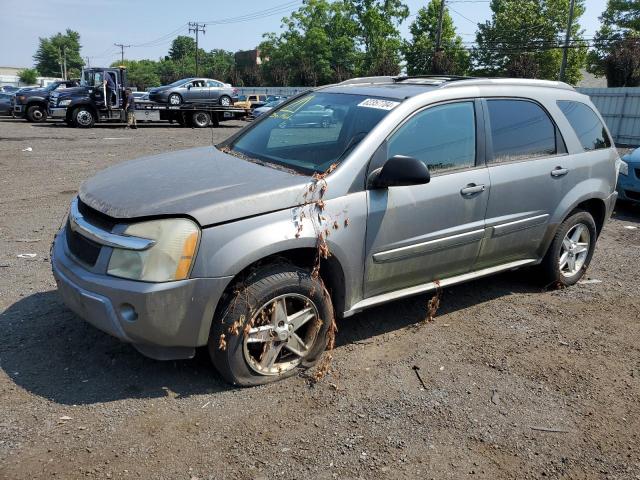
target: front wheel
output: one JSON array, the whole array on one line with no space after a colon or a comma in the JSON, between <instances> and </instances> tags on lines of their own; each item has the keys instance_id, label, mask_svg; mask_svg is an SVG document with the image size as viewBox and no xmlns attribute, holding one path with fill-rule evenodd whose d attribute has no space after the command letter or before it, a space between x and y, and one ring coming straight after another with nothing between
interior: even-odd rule
<instances>
[{"instance_id":1,"label":"front wheel","mask_svg":"<svg viewBox=\"0 0 640 480\"><path fill-rule=\"evenodd\" d=\"M307 270L286 264L277 266L265 267L257 271L227 298L224 306L214 319L208 346L213 363L224 378L233 385L250 386L273 382L287 377L316 364L327 345L329 328L333 321L333 306L321 280L313 277Z\"/></svg>"},{"instance_id":2,"label":"front wheel","mask_svg":"<svg viewBox=\"0 0 640 480\"><path fill-rule=\"evenodd\" d=\"M571 286L580 280L589 266L595 247L597 236L597 230L593 217L587 211L577 211L562 222L559 227L541 265L545 281L549 284L554 284L562 286Z\"/></svg>"},{"instance_id":3,"label":"front wheel","mask_svg":"<svg viewBox=\"0 0 640 480\"><path fill-rule=\"evenodd\" d=\"M182 98L179 94L175 93L173 93L169 95L168 99L168 103L171 105L178 105L182 104Z\"/></svg>"},{"instance_id":4,"label":"front wheel","mask_svg":"<svg viewBox=\"0 0 640 480\"><path fill-rule=\"evenodd\" d=\"M232 98L226 95L222 95L219 99L219 104L223 106L231 106L232 104Z\"/></svg>"},{"instance_id":5,"label":"front wheel","mask_svg":"<svg viewBox=\"0 0 640 480\"><path fill-rule=\"evenodd\" d=\"M38 105L33 105L27 108L26 114L27 120L31 122L38 123L45 121L47 119L47 115L46 110L42 107Z\"/></svg>"},{"instance_id":6,"label":"front wheel","mask_svg":"<svg viewBox=\"0 0 640 480\"><path fill-rule=\"evenodd\" d=\"M80 128L91 128L95 124L96 118L93 112L89 109L85 107L77 107L72 115L73 123L74 125Z\"/></svg>"}]
</instances>

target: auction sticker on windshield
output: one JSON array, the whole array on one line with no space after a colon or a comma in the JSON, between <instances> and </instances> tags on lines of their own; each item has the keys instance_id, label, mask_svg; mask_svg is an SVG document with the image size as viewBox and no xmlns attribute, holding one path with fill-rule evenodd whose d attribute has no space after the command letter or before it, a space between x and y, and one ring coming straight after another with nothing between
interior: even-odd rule
<instances>
[{"instance_id":1,"label":"auction sticker on windshield","mask_svg":"<svg viewBox=\"0 0 640 480\"><path fill-rule=\"evenodd\" d=\"M359 103L357 106L361 107L381 109L384 110L390 110L397 106L400 102L388 100L371 98L368 98Z\"/></svg>"}]
</instances>

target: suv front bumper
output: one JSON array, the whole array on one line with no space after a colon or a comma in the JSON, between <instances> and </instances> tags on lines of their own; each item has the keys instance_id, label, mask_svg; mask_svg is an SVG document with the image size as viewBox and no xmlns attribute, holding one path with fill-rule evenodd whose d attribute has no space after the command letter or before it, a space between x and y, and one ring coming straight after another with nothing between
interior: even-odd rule
<instances>
[{"instance_id":1,"label":"suv front bumper","mask_svg":"<svg viewBox=\"0 0 640 480\"><path fill-rule=\"evenodd\" d=\"M146 356L160 360L191 358L195 353L195 347L207 345L210 327L217 304L232 277L208 278L197 278L171 282L153 283L122 279L89 271L69 252L66 240L66 228L63 228L55 238L51 256L52 268L59 292L65 304L76 314L97 328L125 342L129 343Z\"/></svg>"}]
</instances>

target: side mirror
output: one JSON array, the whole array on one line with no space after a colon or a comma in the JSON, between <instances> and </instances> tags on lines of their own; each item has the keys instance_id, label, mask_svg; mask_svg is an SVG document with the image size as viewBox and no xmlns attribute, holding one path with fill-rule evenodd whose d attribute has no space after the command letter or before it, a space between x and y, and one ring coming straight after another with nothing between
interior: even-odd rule
<instances>
[{"instance_id":1,"label":"side mirror","mask_svg":"<svg viewBox=\"0 0 640 480\"><path fill-rule=\"evenodd\" d=\"M405 186L425 184L430 182L430 173L428 167L421 161L412 157L400 155L396 155L388 160L382 167L373 171L369 176L368 183L370 188L375 189L386 188L396 186Z\"/></svg>"}]
</instances>

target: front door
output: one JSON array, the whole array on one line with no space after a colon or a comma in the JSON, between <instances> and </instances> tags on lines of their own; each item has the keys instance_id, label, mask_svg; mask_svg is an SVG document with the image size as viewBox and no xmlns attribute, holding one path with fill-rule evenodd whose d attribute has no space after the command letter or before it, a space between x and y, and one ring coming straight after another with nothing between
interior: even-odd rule
<instances>
[{"instance_id":1,"label":"front door","mask_svg":"<svg viewBox=\"0 0 640 480\"><path fill-rule=\"evenodd\" d=\"M475 268L479 269L520 260L534 259L541 255L539 251L544 236L547 230L551 216L568 190L568 184L574 173L569 174L569 157L559 131L547 113L539 104L529 100L501 98L486 100L487 110L488 152L487 163L492 186L486 216L487 235Z\"/></svg>"},{"instance_id":2,"label":"front door","mask_svg":"<svg viewBox=\"0 0 640 480\"><path fill-rule=\"evenodd\" d=\"M424 161L428 166L432 176L430 184L396 187L368 191L369 212L367 224L364 293L368 297L465 273L471 269L477 257L484 233L484 219L490 188L489 176L483 162L484 148L483 138L479 138L476 118L478 105L473 101L459 101L430 107L414 114L388 139L386 159L396 155L406 155Z\"/></svg>"},{"instance_id":3,"label":"front door","mask_svg":"<svg viewBox=\"0 0 640 480\"><path fill-rule=\"evenodd\" d=\"M187 95L187 100L190 102L207 102L209 97L209 88L207 85L205 80L201 79L191 81L191 86L188 90Z\"/></svg>"}]
</instances>

